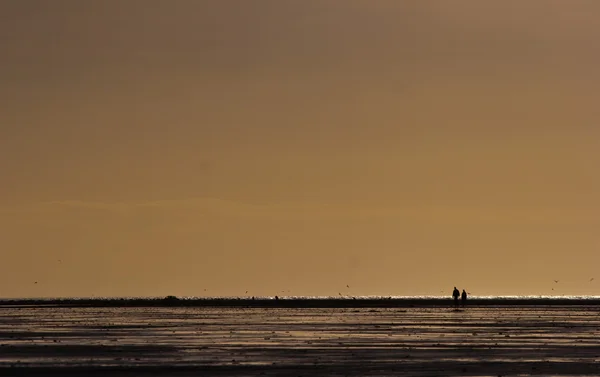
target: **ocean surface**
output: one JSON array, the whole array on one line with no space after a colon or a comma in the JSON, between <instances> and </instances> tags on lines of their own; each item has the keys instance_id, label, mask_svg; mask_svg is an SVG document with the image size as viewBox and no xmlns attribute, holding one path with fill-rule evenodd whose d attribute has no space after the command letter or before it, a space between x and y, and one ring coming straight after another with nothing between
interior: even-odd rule
<instances>
[{"instance_id":1,"label":"ocean surface","mask_svg":"<svg viewBox=\"0 0 600 377\"><path fill-rule=\"evenodd\" d=\"M83 375L142 376L465 376L531 375L580 376L600 375L600 306L596 297L476 297L464 307L454 308L449 298L431 297L281 298L171 298L2 300L0 307L0 375L47 376Z\"/></svg>"}]
</instances>

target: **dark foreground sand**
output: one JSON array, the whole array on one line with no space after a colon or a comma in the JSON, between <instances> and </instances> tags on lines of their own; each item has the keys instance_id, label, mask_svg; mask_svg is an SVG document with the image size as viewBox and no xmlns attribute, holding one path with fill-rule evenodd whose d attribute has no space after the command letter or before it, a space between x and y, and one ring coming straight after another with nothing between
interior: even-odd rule
<instances>
[{"instance_id":1,"label":"dark foreground sand","mask_svg":"<svg viewBox=\"0 0 600 377\"><path fill-rule=\"evenodd\" d=\"M600 307L594 305L514 306L497 306L485 305L457 311L447 307L339 308L115 307L0 307L0 375L13 376L259 376L375 376L394 375L417 376L600 375Z\"/></svg>"}]
</instances>

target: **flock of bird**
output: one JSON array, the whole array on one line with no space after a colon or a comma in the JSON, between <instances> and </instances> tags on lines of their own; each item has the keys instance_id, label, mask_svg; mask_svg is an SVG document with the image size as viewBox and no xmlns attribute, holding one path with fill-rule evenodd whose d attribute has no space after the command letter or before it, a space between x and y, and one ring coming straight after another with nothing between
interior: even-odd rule
<instances>
[{"instance_id":1,"label":"flock of bird","mask_svg":"<svg viewBox=\"0 0 600 377\"><path fill-rule=\"evenodd\" d=\"M555 284L558 284L560 280L555 279L553 280ZM594 281L594 277L593 277L589 279L589 283L590 282ZM345 296L340 292L338 292L339 297L340 296ZM349 290L350 287L347 283L346 288L348 288ZM247 290L246 289L245 294L248 294L249 291ZM38 284L38 281L35 281L34 284ZM59 260L57 261L60 263L63 261ZM282 291L280 292L284 293L287 291ZM553 291L556 289L552 288L552 292ZM204 289L205 293L207 290L208 289ZM290 290L288 290L287 293L290 293ZM445 291L439 291L443 293Z\"/></svg>"}]
</instances>

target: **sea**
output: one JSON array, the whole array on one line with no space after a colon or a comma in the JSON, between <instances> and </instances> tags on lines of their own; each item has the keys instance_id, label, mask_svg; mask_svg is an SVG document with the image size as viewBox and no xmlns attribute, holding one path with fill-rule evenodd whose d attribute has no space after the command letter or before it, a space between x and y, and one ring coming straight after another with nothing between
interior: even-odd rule
<instances>
[{"instance_id":1,"label":"sea","mask_svg":"<svg viewBox=\"0 0 600 377\"><path fill-rule=\"evenodd\" d=\"M72 298L0 299L0 376L352 376L600 376L600 296L497 296L471 297L465 305L456 306L449 297L428 296L292 297L167 297L147 298Z\"/></svg>"}]
</instances>

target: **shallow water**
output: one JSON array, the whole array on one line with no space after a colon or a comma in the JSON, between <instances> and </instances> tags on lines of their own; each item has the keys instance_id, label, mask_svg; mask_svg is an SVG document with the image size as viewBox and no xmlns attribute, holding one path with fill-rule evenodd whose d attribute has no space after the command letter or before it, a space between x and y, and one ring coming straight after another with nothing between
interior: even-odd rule
<instances>
[{"instance_id":1,"label":"shallow water","mask_svg":"<svg viewBox=\"0 0 600 377\"><path fill-rule=\"evenodd\" d=\"M395 308L234 308L189 307L113 308L0 307L0 368L29 375L56 375L78 371L136 375L195 375L200 371L205 375L446 375L600 375L600 307L586 306L514 307L469 307L460 311L437 307Z\"/></svg>"}]
</instances>

